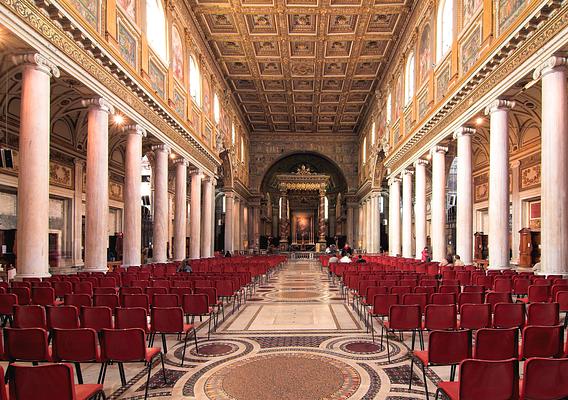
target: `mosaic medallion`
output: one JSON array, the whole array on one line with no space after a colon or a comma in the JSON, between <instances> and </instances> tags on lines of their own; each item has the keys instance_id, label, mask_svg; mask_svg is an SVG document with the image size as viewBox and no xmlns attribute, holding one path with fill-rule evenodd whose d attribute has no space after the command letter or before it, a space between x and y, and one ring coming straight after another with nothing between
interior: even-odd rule
<instances>
[{"instance_id":1,"label":"mosaic medallion","mask_svg":"<svg viewBox=\"0 0 568 400\"><path fill-rule=\"evenodd\" d=\"M384 351L384 347L378 343L374 343L365 341L357 341L355 342L350 342L343 344L340 348L344 351L349 353L358 354L375 354Z\"/></svg>"},{"instance_id":2,"label":"mosaic medallion","mask_svg":"<svg viewBox=\"0 0 568 400\"><path fill-rule=\"evenodd\" d=\"M349 365L334 359L313 354L299 353L290 354L264 355L250 358L221 369L212 375L205 384L205 393L209 399L222 400L268 399L294 400L301 399L327 399L332 400L349 398L358 390L361 380L359 374Z\"/></svg>"},{"instance_id":3,"label":"mosaic medallion","mask_svg":"<svg viewBox=\"0 0 568 400\"><path fill-rule=\"evenodd\" d=\"M236 345L229 343L207 343L205 344L200 344L198 354L193 346L190 352L194 356L211 357L215 357L228 355L234 353L239 349Z\"/></svg>"}]
</instances>

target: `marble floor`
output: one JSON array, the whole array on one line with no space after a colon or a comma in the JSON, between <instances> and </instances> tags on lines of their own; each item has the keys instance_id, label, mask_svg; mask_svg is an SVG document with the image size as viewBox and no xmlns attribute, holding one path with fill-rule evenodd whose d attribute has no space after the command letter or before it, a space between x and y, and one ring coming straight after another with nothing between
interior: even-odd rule
<instances>
[{"instance_id":1,"label":"marble floor","mask_svg":"<svg viewBox=\"0 0 568 400\"><path fill-rule=\"evenodd\" d=\"M316 262L298 261L288 263L266 280L244 304L226 317L207 341L207 321L202 322L199 331L199 354L192 346L187 349L183 367L181 367L182 345L174 334L168 337L168 352L165 358L167 383L164 379L159 363L154 364L150 382L150 397L169 399L220 399L253 400L284 399L288 400L335 399L425 399L424 384L419 368L415 367L412 390L408 389L410 361L409 352L410 337L406 334L404 342L390 340L391 363L387 359L386 341L381 345L378 339L373 343L357 313L341 296L338 288ZM108 367L104 390L111 399L143 399L147 372L142 364L126 365L127 386L121 387L117 365ZM441 377L447 379L449 368L427 370L427 387L432 396L435 391L435 384ZM96 382L100 366L87 364L82 366L85 383ZM375 329L381 329L376 322Z\"/></svg>"}]
</instances>

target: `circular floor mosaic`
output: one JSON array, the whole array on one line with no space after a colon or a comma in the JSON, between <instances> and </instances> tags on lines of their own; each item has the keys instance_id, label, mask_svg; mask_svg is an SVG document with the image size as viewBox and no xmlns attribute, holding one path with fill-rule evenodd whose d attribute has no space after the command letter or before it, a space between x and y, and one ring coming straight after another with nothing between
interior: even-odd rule
<instances>
[{"instance_id":1,"label":"circular floor mosaic","mask_svg":"<svg viewBox=\"0 0 568 400\"><path fill-rule=\"evenodd\" d=\"M350 398L360 385L360 376L352 367L340 361L330 358L317 355L301 353L288 354L268 355L254 357L221 369L212 375L205 384L205 392L209 399L224 400L264 400L268 399L281 400L314 399L327 399L332 400Z\"/></svg>"},{"instance_id":2,"label":"circular floor mosaic","mask_svg":"<svg viewBox=\"0 0 568 400\"><path fill-rule=\"evenodd\" d=\"M350 353L359 354L372 354L379 353L385 349L379 344L375 343L362 341L356 342L350 342L343 345L340 347L345 351Z\"/></svg>"},{"instance_id":3,"label":"circular floor mosaic","mask_svg":"<svg viewBox=\"0 0 568 400\"><path fill-rule=\"evenodd\" d=\"M313 291L309 291L300 290L296 291L283 291L278 293L276 297L283 299L296 299L315 298L319 298L321 294L317 292Z\"/></svg>"},{"instance_id":4,"label":"circular floor mosaic","mask_svg":"<svg viewBox=\"0 0 568 400\"><path fill-rule=\"evenodd\" d=\"M194 356L198 356L211 357L224 356L233 353L238 350L238 347L235 345L227 343L208 343L204 344L199 344L199 353L196 353L195 349L193 346L190 353Z\"/></svg>"}]
</instances>

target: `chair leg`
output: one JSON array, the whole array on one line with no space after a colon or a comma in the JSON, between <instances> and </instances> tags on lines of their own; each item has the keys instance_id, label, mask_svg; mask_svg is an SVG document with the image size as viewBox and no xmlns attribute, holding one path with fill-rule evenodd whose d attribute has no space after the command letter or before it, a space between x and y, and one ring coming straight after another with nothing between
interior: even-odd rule
<instances>
[{"instance_id":1,"label":"chair leg","mask_svg":"<svg viewBox=\"0 0 568 400\"><path fill-rule=\"evenodd\" d=\"M438 400L438 396L439 396L440 389L437 389L435 395L435 400Z\"/></svg>"},{"instance_id":2,"label":"chair leg","mask_svg":"<svg viewBox=\"0 0 568 400\"><path fill-rule=\"evenodd\" d=\"M390 347L389 336L389 332L387 329L386 334L387 348L387 352L388 360L389 364L391 362L390 353Z\"/></svg>"},{"instance_id":3,"label":"chair leg","mask_svg":"<svg viewBox=\"0 0 568 400\"><path fill-rule=\"evenodd\" d=\"M198 353L198 347L197 332L195 328L193 330L195 346L196 350L197 355Z\"/></svg>"},{"instance_id":4,"label":"chair leg","mask_svg":"<svg viewBox=\"0 0 568 400\"><path fill-rule=\"evenodd\" d=\"M149 335L148 339L149 343L149 347L153 347L154 337L155 333L151 332Z\"/></svg>"},{"instance_id":5,"label":"chair leg","mask_svg":"<svg viewBox=\"0 0 568 400\"><path fill-rule=\"evenodd\" d=\"M152 365L152 361L151 359L148 363L148 369L147 380L145 390L145 394L144 399L146 400L148 397L149 382L151 374Z\"/></svg>"},{"instance_id":6,"label":"chair leg","mask_svg":"<svg viewBox=\"0 0 568 400\"><path fill-rule=\"evenodd\" d=\"M424 340L423 331L421 330L418 331L420 342L420 348L423 352L424 348Z\"/></svg>"},{"instance_id":7,"label":"chair leg","mask_svg":"<svg viewBox=\"0 0 568 400\"><path fill-rule=\"evenodd\" d=\"M183 368L185 358L187 343L189 331L185 333L184 346L182 354L182 360L181 365Z\"/></svg>"},{"instance_id":8,"label":"chair leg","mask_svg":"<svg viewBox=\"0 0 568 400\"><path fill-rule=\"evenodd\" d=\"M76 362L77 363L74 363L76 371L77 379L79 384L83 384L83 380L81 368L80 363Z\"/></svg>"},{"instance_id":9,"label":"chair leg","mask_svg":"<svg viewBox=\"0 0 568 400\"><path fill-rule=\"evenodd\" d=\"M411 390L412 388L413 369L414 363L414 357L410 356L411 360L409 378L409 385L408 390Z\"/></svg>"},{"instance_id":10,"label":"chair leg","mask_svg":"<svg viewBox=\"0 0 568 400\"><path fill-rule=\"evenodd\" d=\"M369 317L370 323L370 328L372 335L372 339L373 343L375 342L374 333L375 333L374 329L372 316ZM381 335L381 339L382 341L382 337Z\"/></svg>"},{"instance_id":11,"label":"chair leg","mask_svg":"<svg viewBox=\"0 0 568 400\"><path fill-rule=\"evenodd\" d=\"M122 362L119 362L118 365L120 377L122 385L123 386L125 386L127 382L126 381L125 373L124 368L124 366Z\"/></svg>"},{"instance_id":12,"label":"chair leg","mask_svg":"<svg viewBox=\"0 0 568 400\"><path fill-rule=\"evenodd\" d=\"M426 396L426 400L429 400L429 394L427 381L426 374L426 367L423 363L422 366L422 367L424 386Z\"/></svg>"},{"instance_id":13,"label":"chair leg","mask_svg":"<svg viewBox=\"0 0 568 400\"><path fill-rule=\"evenodd\" d=\"M212 315L212 314L209 315L208 328L208 334L207 339L210 340L211 326L211 319L213 318Z\"/></svg>"},{"instance_id":14,"label":"chair leg","mask_svg":"<svg viewBox=\"0 0 568 400\"><path fill-rule=\"evenodd\" d=\"M9 362L9 363L6 370L5 376L4 383L8 383L11 378L12 372L13 371L12 362Z\"/></svg>"},{"instance_id":15,"label":"chair leg","mask_svg":"<svg viewBox=\"0 0 568 400\"><path fill-rule=\"evenodd\" d=\"M415 346L415 341L416 331L414 330L413 329L412 334L411 349L414 350Z\"/></svg>"},{"instance_id":16,"label":"chair leg","mask_svg":"<svg viewBox=\"0 0 568 400\"><path fill-rule=\"evenodd\" d=\"M451 367L450 374L450 381L452 381L453 382L455 378L456 368L457 366L456 365L452 365Z\"/></svg>"},{"instance_id":17,"label":"chair leg","mask_svg":"<svg viewBox=\"0 0 568 400\"><path fill-rule=\"evenodd\" d=\"M104 385L105 377L106 377L106 373L108 365L108 364L106 361L101 368L101 370L100 375L101 373L100 381L99 383Z\"/></svg>"},{"instance_id":18,"label":"chair leg","mask_svg":"<svg viewBox=\"0 0 568 400\"><path fill-rule=\"evenodd\" d=\"M163 351L164 354L167 354L168 350L167 348L166 337L164 333L161 334L162 339Z\"/></svg>"},{"instance_id":19,"label":"chair leg","mask_svg":"<svg viewBox=\"0 0 568 400\"><path fill-rule=\"evenodd\" d=\"M162 368L162 372L164 380L165 385L166 384L168 383L165 370L165 367L163 355L164 354L160 353L160 357Z\"/></svg>"}]
</instances>

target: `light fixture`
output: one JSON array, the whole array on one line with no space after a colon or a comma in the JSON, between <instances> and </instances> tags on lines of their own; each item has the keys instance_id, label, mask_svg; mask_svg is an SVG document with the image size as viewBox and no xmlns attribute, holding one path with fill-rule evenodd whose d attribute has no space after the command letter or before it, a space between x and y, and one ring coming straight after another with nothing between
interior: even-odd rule
<instances>
[{"instance_id":1,"label":"light fixture","mask_svg":"<svg viewBox=\"0 0 568 400\"><path fill-rule=\"evenodd\" d=\"M476 125L480 125L483 124L484 120L484 118L482 117L477 117L475 121Z\"/></svg>"},{"instance_id":2,"label":"light fixture","mask_svg":"<svg viewBox=\"0 0 568 400\"><path fill-rule=\"evenodd\" d=\"M120 126L120 125L124 124L125 120L124 116L120 114L115 114L113 117L113 121L115 124Z\"/></svg>"}]
</instances>

